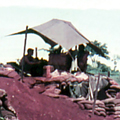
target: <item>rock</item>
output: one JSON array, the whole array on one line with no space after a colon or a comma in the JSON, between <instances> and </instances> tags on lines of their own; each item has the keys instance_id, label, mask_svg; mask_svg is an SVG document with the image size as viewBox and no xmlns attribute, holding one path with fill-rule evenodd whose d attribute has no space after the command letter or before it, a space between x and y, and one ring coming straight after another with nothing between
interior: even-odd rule
<instances>
[{"instance_id":1,"label":"rock","mask_svg":"<svg viewBox=\"0 0 120 120\"><path fill-rule=\"evenodd\" d=\"M7 95L5 90L1 89L0 90L0 98L1 98Z\"/></svg>"},{"instance_id":2,"label":"rock","mask_svg":"<svg viewBox=\"0 0 120 120\"><path fill-rule=\"evenodd\" d=\"M14 120L17 120L16 115L12 112L7 110L2 107L1 112L2 116L6 119L4 120L13 120L12 117L16 119Z\"/></svg>"}]
</instances>

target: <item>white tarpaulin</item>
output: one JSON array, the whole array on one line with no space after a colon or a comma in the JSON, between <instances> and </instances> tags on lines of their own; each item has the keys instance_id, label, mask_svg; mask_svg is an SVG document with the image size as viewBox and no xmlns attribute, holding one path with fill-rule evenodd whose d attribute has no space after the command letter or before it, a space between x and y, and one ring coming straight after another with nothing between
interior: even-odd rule
<instances>
[{"instance_id":1,"label":"white tarpaulin","mask_svg":"<svg viewBox=\"0 0 120 120\"><path fill-rule=\"evenodd\" d=\"M67 49L68 50L76 45L82 44L84 43L88 43L86 44L90 46L90 47L96 51L96 53L104 57L105 57L104 53L99 48L93 44L84 36L69 22L67 21L57 19L53 19L45 23L28 29L27 32L28 33L33 33L38 35L47 43L51 45L51 47L52 47L58 44ZM10 35L25 34L26 30L15 33L14 33Z\"/></svg>"},{"instance_id":2,"label":"white tarpaulin","mask_svg":"<svg viewBox=\"0 0 120 120\"><path fill-rule=\"evenodd\" d=\"M89 40L83 36L80 32L78 32L74 26L69 22L63 20L53 19L45 23L28 29L28 33L34 33L40 36L44 39L44 41L50 44L52 45L50 46L53 46L57 44L58 44L67 49L69 49L76 45L84 43L89 43ZM17 33L11 34L13 35L18 34L22 34L26 32L24 31L22 31Z\"/></svg>"}]
</instances>

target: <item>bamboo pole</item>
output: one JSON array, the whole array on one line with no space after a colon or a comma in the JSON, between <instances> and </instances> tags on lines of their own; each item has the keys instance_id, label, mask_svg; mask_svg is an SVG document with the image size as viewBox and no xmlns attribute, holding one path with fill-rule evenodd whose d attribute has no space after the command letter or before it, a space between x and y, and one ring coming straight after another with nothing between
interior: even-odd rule
<instances>
[{"instance_id":1,"label":"bamboo pole","mask_svg":"<svg viewBox=\"0 0 120 120\"><path fill-rule=\"evenodd\" d=\"M25 54L26 46L27 36L28 26L26 26L25 36L24 45L23 55L22 66L21 77L23 83L23 70L24 66Z\"/></svg>"}]
</instances>

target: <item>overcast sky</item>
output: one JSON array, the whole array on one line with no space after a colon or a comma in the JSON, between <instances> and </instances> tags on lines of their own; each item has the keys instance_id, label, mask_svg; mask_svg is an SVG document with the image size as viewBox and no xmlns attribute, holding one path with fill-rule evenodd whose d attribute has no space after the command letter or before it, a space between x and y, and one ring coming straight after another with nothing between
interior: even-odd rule
<instances>
[{"instance_id":1,"label":"overcast sky","mask_svg":"<svg viewBox=\"0 0 120 120\"><path fill-rule=\"evenodd\" d=\"M3 0L5 1L1 0L0 1L1 1L0 4L1 2L0 6L14 6L12 5L17 6L30 6L41 7L58 8L62 8L69 9L67 8L74 9L88 9L92 8L101 9L108 9L106 10L115 9L120 9L119 5L120 1L118 0Z\"/></svg>"},{"instance_id":2,"label":"overcast sky","mask_svg":"<svg viewBox=\"0 0 120 120\"><path fill-rule=\"evenodd\" d=\"M114 54L120 55L119 51L120 39L119 41L120 35L120 9L119 5L120 1L118 0L4 0L0 0L0 26L1 24L0 31L0 51L2 51L0 54L0 62L13 61L17 59L22 57L23 52L24 38L26 36L22 35L15 36L9 37L5 37L6 35L26 29L25 28L27 24L29 28L30 27L33 27L40 24L44 23L54 18L70 21L82 34L90 40L92 41L97 40L102 43L106 43L111 56L113 57ZM36 48L34 47L43 48L41 47L48 48L49 46L50 45L46 45L38 36L34 35L28 35L27 42L27 48L30 47ZM47 53L46 55L45 52L39 52L40 56L47 57ZM109 63L113 68L113 62ZM120 65L118 62L118 69L120 69ZM34 39L34 43L33 45L33 41Z\"/></svg>"}]
</instances>

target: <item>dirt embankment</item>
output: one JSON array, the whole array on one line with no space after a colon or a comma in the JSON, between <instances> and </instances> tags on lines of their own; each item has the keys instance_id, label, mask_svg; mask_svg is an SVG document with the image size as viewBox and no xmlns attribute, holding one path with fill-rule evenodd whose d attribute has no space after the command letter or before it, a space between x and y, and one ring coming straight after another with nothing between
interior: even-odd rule
<instances>
[{"instance_id":1,"label":"dirt embankment","mask_svg":"<svg viewBox=\"0 0 120 120\"><path fill-rule=\"evenodd\" d=\"M16 113L17 118L20 120L91 120L113 120L112 116L103 117L94 115L94 118L90 118L89 113L85 110L81 110L78 104L75 103L71 101L67 100L63 98L54 98L46 96L47 95L40 94L40 91L44 91L45 88L43 87L36 89L29 88L28 83L23 83L13 78L0 77L0 89L4 89L5 90L7 94L7 98L10 104L14 109ZM34 79L30 77L28 78L25 79L31 81Z\"/></svg>"}]
</instances>

